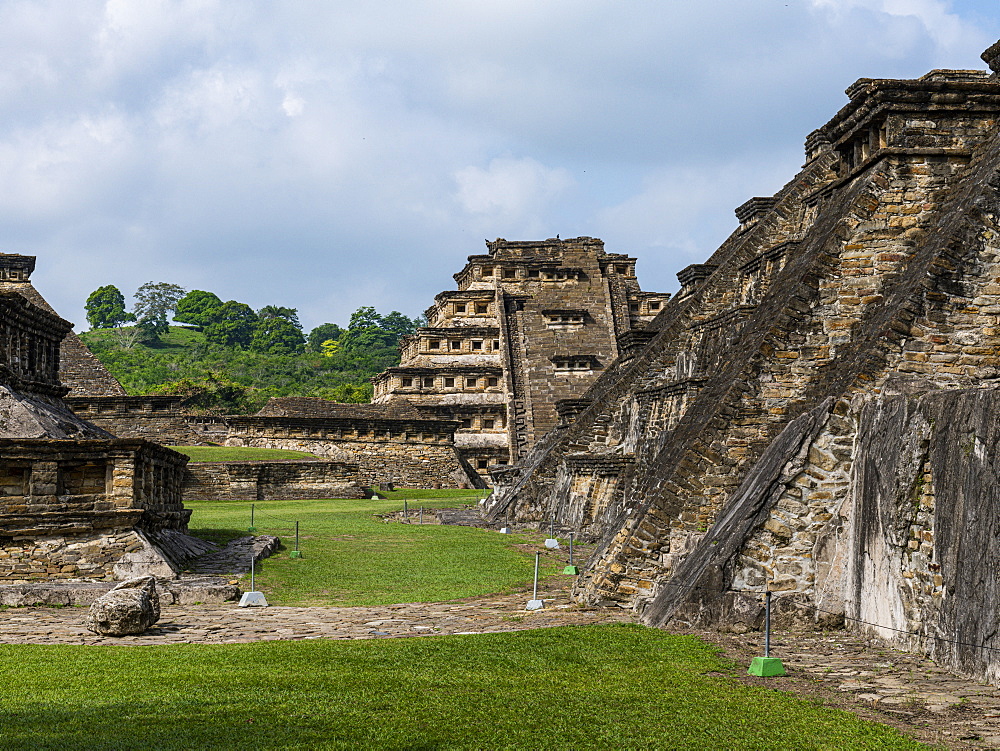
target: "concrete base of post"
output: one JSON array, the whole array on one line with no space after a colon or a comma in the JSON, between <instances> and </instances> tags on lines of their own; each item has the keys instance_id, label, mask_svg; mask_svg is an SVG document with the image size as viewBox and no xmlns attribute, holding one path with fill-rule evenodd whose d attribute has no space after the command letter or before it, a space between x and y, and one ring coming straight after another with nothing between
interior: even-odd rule
<instances>
[{"instance_id":1,"label":"concrete base of post","mask_svg":"<svg viewBox=\"0 0 1000 751\"><path fill-rule=\"evenodd\" d=\"M268 604L264 595L262 592L245 592L242 596L238 607L268 607Z\"/></svg>"},{"instance_id":2,"label":"concrete base of post","mask_svg":"<svg viewBox=\"0 0 1000 751\"><path fill-rule=\"evenodd\" d=\"M504 534L511 534L511 531L509 527L504 527L500 528L499 533Z\"/></svg>"},{"instance_id":3,"label":"concrete base of post","mask_svg":"<svg viewBox=\"0 0 1000 751\"><path fill-rule=\"evenodd\" d=\"M544 608L544 601L539 599L533 599L528 602L525 609L529 611L538 610Z\"/></svg>"},{"instance_id":4,"label":"concrete base of post","mask_svg":"<svg viewBox=\"0 0 1000 751\"><path fill-rule=\"evenodd\" d=\"M760 677L779 677L787 675L780 659L768 657L754 657L748 670L748 674Z\"/></svg>"},{"instance_id":5,"label":"concrete base of post","mask_svg":"<svg viewBox=\"0 0 1000 751\"><path fill-rule=\"evenodd\" d=\"M560 547L558 539L552 538L547 538L544 543L545 547L551 549L557 549Z\"/></svg>"}]
</instances>

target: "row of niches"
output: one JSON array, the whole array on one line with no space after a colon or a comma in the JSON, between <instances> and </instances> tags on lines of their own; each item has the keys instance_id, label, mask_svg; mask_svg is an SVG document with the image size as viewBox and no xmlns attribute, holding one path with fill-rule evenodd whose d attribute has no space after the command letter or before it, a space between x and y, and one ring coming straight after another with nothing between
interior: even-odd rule
<instances>
[{"instance_id":1,"label":"row of niches","mask_svg":"<svg viewBox=\"0 0 1000 751\"><path fill-rule=\"evenodd\" d=\"M438 353L442 352L459 353L500 352L500 339L489 340L478 338L470 338L466 339L452 338L445 339L428 337L422 339L422 351L426 353Z\"/></svg>"},{"instance_id":2,"label":"row of niches","mask_svg":"<svg viewBox=\"0 0 1000 751\"><path fill-rule=\"evenodd\" d=\"M840 155L841 176L847 175L867 160L878 151L888 146L888 140L886 123L883 122L858 131L851 140L837 147L837 151Z\"/></svg>"},{"instance_id":3,"label":"row of niches","mask_svg":"<svg viewBox=\"0 0 1000 751\"><path fill-rule=\"evenodd\" d=\"M848 176L887 149L943 149L970 148L982 138L988 130L992 121L988 113L964 114L938 111L934 112L905 112L893 113L883 120L864 124L835 146L839 159L838 171L841 178Z\"/></svg>"},{"instance_id":4,"label":"row of niches","mask_svg":"<svg viewBox=\"0 0 1000 751\"><path fill-rule=\"evenodd\" d=\"M456 411L451 418L460 422L460 430L467 431L483 432L488 431L502 431L506 429L506 415L503 411L468 413L460 411Z\"/></svg>"},{"instance_id":5,"label":"row of niches","mask_svg":"<svg viewBox=\"0 0 1000 751\"><path fill-rule=\"evenodd\" d=\"M602 367L596 357L589 355L579 355L575 356L554 356L550 359L556 373L570 373L577 374L590 373Z\"/></svg>"},{"instance_id":6,"label":"row of niches","mask_svg":"<svg viewBox=\"0 0 1000 751\"><path fill-rule=\"evenodd\" d=\"M520 281L554 281L581 280L587 278L583 268L552 266L517 265L492 266L486 265L474 267L473 272L475 277L481 280ZM629 276L634 275L634 270L625 274Z\"/></svg>"},{"instance_id":7,"label":"row of niches","mask_svg":"<svg viewBox=\"0 0 1000 751\"><path fill-rule=\"evenodd\" d=\"M59 463L56 468L55 496L85 495L107 494L110 480L110 472L108 463ZM0 496L31 496L31 486L32 465L24 462L0 463Z\"/></svg>"},{"instance_id":8,"label":"row of niches","mask_svg":"<svg viewBox=\"0 0 1000 751\"><path fill-rule=\"evenodd\" d=\"M231 428L230 437L249 438L297 438L317 440L403 441L425 443L451 443L451 435L447 434L405 430L401 431L359 426L354 428L323 428L319 427L240 425Z\"/></svg>"},{"instance_id":9,"label":"row of niches","mask_svg":"<svg viewBox=\"0 0 1000 751\"><path fill-rule=\"evenodd\" d=\"M478 453L466 456L467 460L478 470L487 470L492 467L508 464L508 459L505 449L502 453L487 454L476 452Z\"/></svg>"},{"instance_id":10,"label":"row of niches","mask_svg":"<svg viewBox=\"0 0 1000 751\"><path fill-rule=\"evenodd\" d=\"M547 328L552 329L577 329L589 322L590 317L588 312L584 310L544 310L542 313Z\"/></svg>"},{"instance_id":11,"label":"row of niches","mask_svg":"<svg viewBox=\"0 0 1000 751\"><path fill-rule=\"evenodd\" d=\"M642 300L630 300L628 304L630 314L635 315L655 315L659 313L666 299L644 299Z\"/></svg>"},{"instance_id":12,"label":"row of niches","mask_svg":"<svg viewBox=\"0 0 1000 751\"><path fill-rule=\"evenodd\" d=\"M786 243L763 253L742 267L736 285L737 292L734 307L757 305L767 293L774 279L783 268L786 262L786 248L790 244Z\"/></svg>"},{"instance_id":13,"label":"row of niches","mask_svg":"<svg viewBox=\"0 0 1000 751\"><path fill-rule=\"evenodd\" d=\"M81 401L73 400L70 405L74 413L81 416L90 416L116 414L121 415L143 414L175 411L179 399L168 400L142 400L140 396L129 400L119 399L104 401Z\"/></svg>"},{"instance_id":14,"label":"row of niches","mask_svg":"<svg viewBox=\"0 0 1000 751\"><path fill-rule=\"evenodd\" d=\"M484 316L489 317L493 315L493 304L486 302L452 302L450 305L450 311L453 316ZM439 313L440 317L444 317L448 310L443 306Z\"/></svg>"},{"instance_id":15,"label":"row of niches","mask_svg":"<svg viewBox=\"0 0 1000 751\"><path fill-rule=\"evenodd\" d=\"M753 309L749 307L736 307L691 328L687 346L677 353L674 380L681 381L704 376L713 373L726 359L729 348L733 345L740 334Z\"/></svg>"},{"instance_id":16,"label":"row of niches","mask_svg":"<svg viewBox=\"0 0 1000 751\"><path fill-rule=\"evenodd\" d=\"M436 376L398 376L392 379L392 385L398 388L423 390L427 389L444 390L454 390L458 391L467 390L499 389L500 384L499 376L455 376L440 375Z\"/></svg>"},{"instance_id":17,"label":"row of niches","mask_svg":"<svg viewBox=\"0 0 1000 751\"><path fill-rule=\"evenodd\" d=\"M58 344L32 336L24 331L19 333L10 333L0 345L0 362L6 363L11 371L30 381L58 382Z\"/></svg>"}]
</instances>

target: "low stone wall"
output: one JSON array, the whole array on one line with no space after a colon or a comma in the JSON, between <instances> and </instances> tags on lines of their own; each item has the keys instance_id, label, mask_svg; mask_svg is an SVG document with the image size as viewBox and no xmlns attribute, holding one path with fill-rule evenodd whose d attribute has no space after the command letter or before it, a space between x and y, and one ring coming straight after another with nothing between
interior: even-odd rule
<instances>
[{"instance_id":1,"label":"low stone wall","mask_svg":"<svg viewBox=\"0 0 1000 751\"><path fill-rule=\"evenodd\" d=\"M117 439L73 441L40 439L1 439L0 444L0 538L25 538L87 535L95 531L122 531L136 527L146 530L173 529L185 532L190 512L184 509L181 500L181 487L186 456L149 442Z\"/></svg>"},{"instance_id":2,"label":"low stone wall","mask_svg":"<svg viewBox=\"0 0 1000 751\"><path fill-rule=\"evenodd\" d=\"M334 461L281 461L277 462L230 462L189 464L185 473L183 492L186 498L212 500L280 500L285 499L364 498L357 464Z\"/></svg>"},{"instance_id":3,"label":"low stone wall","mask_svg":"<svg viewBox=\"0 0 1000 751\"><path fill-rule=\"evenodd\" d=\"M180 495L186 456L146 441L94 440L0 439L0 580L26 580L50 578L112 578L116 564L148 547L142 534L166 531L186 532L190 511L183 509Z\"/></svg>"},{"instance_id":4,"label":"low stone wall","mask_svg":"<svg viewBox=\"0 0 1000 751\"><path fill-rule=\"evenodd\" d=\"M229 440L226 445L295 450L357 463L360 482L365 487L389 484L412 488L425 488L436 487L457 489L476 486L453 444L422 444L388 441L310 439L305 437L251 436Z\"/></svg>"},{"instance_id":5,"label":"low stone wall","mask_svg":"<svg viewBox=\"0 0 1000 751\"><path fill-rule=\"evenodd\" d=\"M120 438L143 439L166 445L197 445L207 443L222 443L226 438L229 430L225 418L211 415L195 415L184 412L181 406L182 397L172 396L115 396L95 397L71 396L63 399L76 415Z\"/></svg>"},{"instance_id":6,"label":"low stone wall","mask_svg":"<svg viewBox=\"0 0 1000 751\"><path fill-rule=\"evenodd\" d=\"M128 554L138 552L144 548L144 542L134 530L107 534L94 534L72 537L49 537L9 539L0 538L0 581L23 581L57 579L114 579L114 566Z\"/></svg>"}]
</instances>

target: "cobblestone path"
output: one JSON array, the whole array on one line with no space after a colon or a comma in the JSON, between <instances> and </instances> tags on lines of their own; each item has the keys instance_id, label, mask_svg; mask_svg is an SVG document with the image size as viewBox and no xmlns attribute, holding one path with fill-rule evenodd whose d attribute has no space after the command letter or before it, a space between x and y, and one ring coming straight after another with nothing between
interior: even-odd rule
<instances>
[{"instance_id":1,"label":"cobblestone path","mask_svg":"<svg viewBox=\"0 0 1000 751\"><path fill-rule=\"evenodd\" d=\"M635 620L629 613L616 609L587 609L571 604L567 590L557 583L540 587L540 596L545 598L546 608L528 613L524 608L530 596L523 593L444 603L416 603L374 607L290 607L240 608L234 603L203 605L170 605L161 607L161 620L143 635L120 637L99 636L86 630L83 625L86 608L9 608L0 610L0 643L49 644L111 644L144 645L186 643L237 643L266 640L323 638L338 639L384 638L441 634L505 632L561 625L626 622Z\"/></svg>"}]
</instances>

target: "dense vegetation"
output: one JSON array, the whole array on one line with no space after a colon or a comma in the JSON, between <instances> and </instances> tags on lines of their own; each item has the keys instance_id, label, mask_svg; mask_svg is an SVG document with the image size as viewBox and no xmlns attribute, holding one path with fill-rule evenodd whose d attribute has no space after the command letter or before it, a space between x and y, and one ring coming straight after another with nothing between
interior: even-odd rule
<instances>
[{"instance_id":1,"label":"dense vegetation","mask_svg":"<svg viewBox=\"0 0 1000 751\"><path fill-rule=\"evenodd\" d=\"M245 413L256 411L272 396L315 396L342 402L369 402L373 393L369 378L399 362L399 339L413 332L421 322L394 311L384 316L371 307L358 308L346 329L328 322L304 334L295 309L268 305L257 311L238 301L223 302L215 293L197 290L187 293L175 285L149 282L136 291L134 311L125 311L124 296L112 284L99 288L87 300L87 318L93 328L80 336L131 395L170 394L186 396L188 408L210 412ZM189 326L169 326L166 318L172 313L173 319Z\"/></svg>"}]
</instances>

